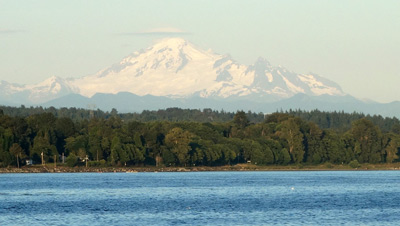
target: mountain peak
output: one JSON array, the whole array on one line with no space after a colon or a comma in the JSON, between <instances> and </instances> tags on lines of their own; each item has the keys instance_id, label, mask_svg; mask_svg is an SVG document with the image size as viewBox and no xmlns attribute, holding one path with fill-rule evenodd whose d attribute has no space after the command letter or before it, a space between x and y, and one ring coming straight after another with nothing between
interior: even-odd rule
<instances>
[{"instance_id":1,"label":"mountain peak","mask_svg":"<svg viewBox=\"0 0 400 226\"><path fill-rule=\"evenodd\" d=\"M15 86L9 93L23 92L28 89L30 94L29 99L36 102L71 93L78 93L85 96L90 97L98 93L113 93L128 92L141 96L149 95L179 98L185 98L199 96L204 98L254 100L262 102L273 99L280 99L290 97L298 93L303 93L313 95L337 95L342 93L340 87L333 83L318 76L302 75L291 72L281 68L272 67L268 61L261 57L253 65L247 66L236 62L228 55L222 55L201 49L182 38L162 38L145 50L131 54L120 62L93 75L71 80L62 79L54 76L38 84L20 88Z\"/></svg>"},{"instance_id":2,"label":"mountain peak","mask_svg":"<svg viewBox=\"0 0 400 226\"><path fill-rule=\"evenodd\" d=\"M52 76L47 79L41 82L34 85L28 85L28 87L39 87L50 86L54 86L56 84L60 84L64 83L64 79L61 78L56 76Z\"/></svg>"},{"instance_id":3,"label":"mountain peak","mask_svg":"<svg viewBox=\"0 0 400 226\"><path fill-rule=\"evenodd\" d=\"M266 67L270 67L271 65L266 59L262 57L258 57L254 65L262 65Z\"/></svg>"},{"instance_id":4,"label":"mountain peak","mask_svg":"<svg viewBox=\"0 0 400 226\"><path fill-rule=\"evenodd\" d=\"M185 39L176 37L172 38L165 38L160 40L154 44L151 48L156 49L170 48L171 49L179 49L183 47L184 46L188 45L188 43Z\"/></svg>"}]
</instances>

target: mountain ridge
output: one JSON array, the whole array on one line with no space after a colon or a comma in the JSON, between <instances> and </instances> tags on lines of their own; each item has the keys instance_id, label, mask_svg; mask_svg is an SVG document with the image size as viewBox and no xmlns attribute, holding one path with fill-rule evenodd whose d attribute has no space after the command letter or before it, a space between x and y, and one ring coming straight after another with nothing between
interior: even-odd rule
<instances>
[{"instance_id":1,"label":"mountain ridge","mask_svg":"<svg viewBox=\"0 0 400 226\"><path fill-rule=\"evenodd\" d=\"M229 98L242 98L248 96L264 102L277 100L290 97L298 93L305 93L309 95L320 95L324 94L335 95L345 95L338 84L313 74L297 74L282 67L273 67L265 58L260 58L253 64L249 66L237 63L228 55L222 55L200 49L191 43L181 38L166 38L142 51L137 51L124 58L120 62L91 75L73 79L64 79L54 76L40 83L33 85L22 85L10 84L4 88L7 92L1 92L5 96L14 97L23 92L27 92L25 100L37 104L43 103L70 93L77 93L90 98L97 93L109 93L116 94L120 92L129 92L141 96L149 94L155 96L164 96L172 98L185 98L193 96L222 99Z\"/></svg>"},{"instance_id":2,"label":"mountain ridge","mask_svg":"<svg viewBox=\"0 0 400 226\"><path fill-rule=\"evenodd\" d=\"M115 64L99 71L95 74L78 78L71 78L65 79L53 76L37 84L31 85L21 85L0 81L0 104L15 105L36 105L62 107L80 107L85 108L89 105L95 104L105 111L115 107L124 112L130 111L153 110L171 107L192 108L206 108L223 109L233 111L241 109L254 111L271 112L281 109L329 110L362 111L373 114L382 112L386 115L397 115L400 111L400 102L385 104L371 102L367 103L359 100L344 93L339 85L334 82L315 74L299 74L291 71L281 66L273 66L265 59L260 57L252 65L244 65L237 62L228 54L223 55L215 53L210 50L206 51L181 38L167 38L158 42L146 49L134 52Z\"/></svg>"}]
</instances>

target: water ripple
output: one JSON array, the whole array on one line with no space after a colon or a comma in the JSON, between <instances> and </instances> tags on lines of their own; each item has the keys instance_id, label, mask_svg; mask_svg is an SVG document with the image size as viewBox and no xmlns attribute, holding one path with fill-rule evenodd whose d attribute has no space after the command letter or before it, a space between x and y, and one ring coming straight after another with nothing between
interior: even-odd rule
<instances>
[{"instance_id":1,"label":"water ripple","mask_svg":"<svg viewBox=\"0 0 400 226\"><path fill-rule=\"evenodd\" d=\"M399 207L400 195L398 188L400 184L400 172L393 171L365 172L203 172L177 173L97 174L93 173L71 174L8 174L0 175L0 225L153 225L400 225Z\"/></svg>"}]
</instances>

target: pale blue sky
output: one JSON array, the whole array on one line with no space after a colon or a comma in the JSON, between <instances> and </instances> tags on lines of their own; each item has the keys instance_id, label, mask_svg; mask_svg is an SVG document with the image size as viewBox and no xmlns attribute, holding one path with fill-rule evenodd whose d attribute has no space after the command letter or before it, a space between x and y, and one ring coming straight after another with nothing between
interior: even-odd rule
<instances>
[{"instance_id":1,"label":"pale blue sky","mask_svg":"<svg viewBox=\"0 0 400 226\"><path fill-rule=\"evenodd\" d=\"M211 49L218 53L229 54L240 63L251 64L261 55L275 65L281 65L295 72L302 73L313 72L336 82L348 93L356 97L385 102L400 100L400 1L396 0L375 1L361 0L286 0L282 1L256 0L162 0L145 0L141 1L127 0L67 0L63 1L47 0L0 0L0 79L15 83L27 84L36 83L54 75L62 77L78 77L92 74L119 61L134 51L148 47L155 40L172 34L162 34L158 29L177 32L176 36L180 36L205 49Z\"/></svg>"}]
</instances>

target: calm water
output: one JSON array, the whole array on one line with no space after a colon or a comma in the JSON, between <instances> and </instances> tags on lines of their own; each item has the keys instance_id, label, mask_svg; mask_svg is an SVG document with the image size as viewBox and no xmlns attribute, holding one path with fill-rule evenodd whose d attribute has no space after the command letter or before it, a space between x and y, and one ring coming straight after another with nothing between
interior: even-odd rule
<instances>
[{"instance_id":1,"label":"calm water","mask_svg":"<svg viewBox=\"0 0 400 226\"><path fill-rule=\"evenodd\" d=\"M370 171L354 172L209 172L163 173L86 173L64 174L0 174L0 225L209 225L400 225L400 171Z\"/></svg>"}]
</instances>

